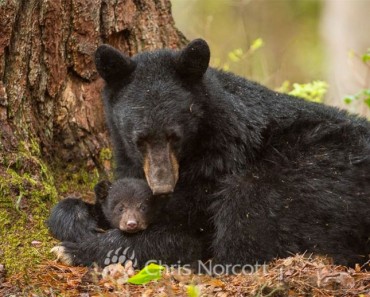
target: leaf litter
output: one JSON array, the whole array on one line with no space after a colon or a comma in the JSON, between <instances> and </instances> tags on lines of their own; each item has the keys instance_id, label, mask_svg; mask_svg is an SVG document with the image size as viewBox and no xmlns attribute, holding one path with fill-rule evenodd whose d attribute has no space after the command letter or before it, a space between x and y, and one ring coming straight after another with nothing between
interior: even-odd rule
<instances>
[{"instance_id":1,"label":"leaf litter","mask_svg":"<svg viewBox=\"0 0 370 297\"><path fill-rule=\"evenodd\" d=\"M231 275L220 275L214 276L189 273L189 270L173 269L167 269L163 270L161 277L142 285L129 284L127 280L138 274L128 262L124 267L120 264L114 264L102 269L95 267L71 267L52 261L47 261L35 267L30 267L28 273L13 275L0 282L0 296L78 296L82 297L109 296L143 296L147 297L156 296L214 296L218 297L239 296L321 296L325 297L348 296L365 297L370 296L370 264L367 263L361 267L350 268L331 264L328 258L303 255L296 255L283 259L277 259L270 263L266 269L260 269L252 273Z\"/></svg>"}]
</instances>

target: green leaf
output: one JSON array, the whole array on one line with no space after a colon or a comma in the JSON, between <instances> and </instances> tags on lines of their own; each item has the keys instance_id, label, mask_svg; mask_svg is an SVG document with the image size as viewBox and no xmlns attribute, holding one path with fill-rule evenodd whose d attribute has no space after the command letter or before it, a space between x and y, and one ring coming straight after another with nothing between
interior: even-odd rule
<instances>
[{"instance_id":1,"label":"green leaf","mask_svg":"<svg viewBox=\"0 0 370 297\"><path fill-rule=\"evenodd\" d=\"M353 96L346 96L344 99L345 104L351 104L355 99L355 97Z\"/></svg>"},{"instance_id":2,"label":"green leaf","mask_svg":"<svg viewBox=\"0 0 370 297\"><path fill-rule=\"evenodd\" d=\"M365 63L369 61L370 61L370 53L368 54L366 54L362 56L363 63L364 61Z\"/></svg>"},{"instance_id":3,"label":"green leaf","mask_svg":"<svg viewBox=\"0 0 370 297\"><path fill-rule=\"evenodd\" d=\"M239 62L243 57L243 50L240 48L236 49L234 49L234 50L228 53L228 58L233 62Z\"/></svg>"},{"instance_id":4,"label":"green leaf","mask_svg":"<svg viewBox=\"0 0 370 297\"><path fill-rule=\"evenodd\" d=\"M228 57L232 62L236 62L240 61L240 58L236 55L234 51L228 53Z\"/></svg>"},{"instance_id":5,"label":"green leaf","mask_svg":"<svg viewBox=\"0 0 370 297\"><path fill-rule=\"evenodd\" d=\"M326 82L322 81L314 81L310 83L302 84L294 83L293 86L293 90L288 93L288 94L306 99L306 100L314 102L322 102L324 96L327 91L328 85Z\"/></svg>"},{"instance_id":6,"label":"green leaf","mask_svg":"<svg viewBox=\"0 0 370 297\"><path fill-rule=\"evenodd\" d=\"M363 92L364 95L366 96L370 96L370 89L364 89Z\"/></svg>"},{"instance_id":7,"label":"green leaf","mask_svg":"<svg viewBox=\"0 0 370 297\"><path fill-rule=\"evenodd\" d=\"M290 81L286 80L285 80L280 87L276 88L276 91L282 93L289 93L290 89Z\"/></svg>"},{"instance_id":8,"label":"green leaf","mask_svg":"<svg viewBox=\"0 0 370 297\"><path fill-rule=\"evenodd\" d=\"M127 282L133 284L140 285L145 284L153 280L157 280L161 278L162 277L162 273L165 268L162 266L158 265L154 263L150 263L149 265L145 267L135 275L128 279Z\"/></svg>"},{"instance_id":9,"label":"green leaf","mask_svg":"<svg viewBox=\"0 0 370 297\"><path fill-rule=\"evenodd\" d=\"M368 63L366 62L370 61L370 49L367 49L367 52L362 56L362 60L364 63Z\"/></svg>"},{"instance_id":10,"label":"green leaf","mask_svg":"<svg viewBox=\"0 0 370 297\"><path fill-rule=\"evenodd\" d=\"M189 285L187 288L187 295L190 297L199 297L200 295L200 291L198 287L193 285Z\"/></svg>"},{"instance_id":11,"label":"green leaf","mask_svg":"<svg viewBox=\"0 0 370 297\"><path fill-rule=\"evenodd\" d=\"M263 38L257 38L257 39L253 41L251 47L250 45L250 50L253 51L255 51L262 47L264 44L263 40L261 39Z\"/></svg>"},{"instance_id":12,"label":"green leaf","mask_svg":"<svg viewBox=\"0 0 370 297\"><path fill-rule=\"evenodd\" d=\"M364 101L366 105L370 108L370 97L369 97L364 100Z\"/></svg>"}]
</instances>

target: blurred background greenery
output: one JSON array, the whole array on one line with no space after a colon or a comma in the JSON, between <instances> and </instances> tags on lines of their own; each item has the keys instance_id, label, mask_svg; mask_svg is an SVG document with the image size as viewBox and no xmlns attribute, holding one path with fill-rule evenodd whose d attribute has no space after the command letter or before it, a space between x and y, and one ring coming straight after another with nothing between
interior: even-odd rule
<instances>
[{"instance_id":1,"label":"blurred background greenery","mask_svg":"<svg viewBox=\"0 0 370 297\"><path fill-rule=\"evenodd\" d=\"M211 65L233 72L266 85L271 88L287 92L292 91L294 82L301 84L317 81L327 82L330 88L323 99L326 103L347 108L351 111L369 115L370 97L366 95L370 88L370 61L364 61L363 57L370 45L370 1L366 0L228 0L172 0L173 15L178 28L190 39L201 37L207 40L211 48ZM323 84L315 84L313 88L317 86L323 87ZM300 85L297 89L302 90Z\"/></svg>"}]
</instances>

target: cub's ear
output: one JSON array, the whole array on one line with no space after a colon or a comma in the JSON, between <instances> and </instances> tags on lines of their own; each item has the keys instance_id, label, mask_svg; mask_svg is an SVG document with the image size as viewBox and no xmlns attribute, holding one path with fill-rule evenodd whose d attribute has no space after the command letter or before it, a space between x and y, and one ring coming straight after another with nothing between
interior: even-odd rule
<instances>
[{"instance_id":1,"label":"cub's ear","mask_svg":"<svg viewBox=\"0 0 370 297\"><path fill-rule=\"evenodd\" d=\"M192 79L200 79L206 71L209 65L210 57L210 50L208 45L206 41L202 39L195 39L186 46L186 47L176 54L175 59L176 66L177 72L185 78Z\"/></svg>"},{"instance_id":2,"label":"cub's ear","mask_svg":"<svg viewBox=\"0 0 370 297\"><path fill-rule=\"evenodd\" d=\"M102 203L107 198L109 190L112 184L108 181L107 180L103 180L99 182L94 186L94 190L96 198L96 202L98 203Z\"/></svg>"},{"instance_id":3,"label":"cub's ear","mask_svg":"<svg viewBox=\"0 0 370 297\"><path fill-rule=\"evenodd\" d=\"M99 46L95 53L95 62L96 68L101 77L109 84L113 84L120 81L124 77L128 75L134 71L136 67L136 64L130 57L126 56L116 49L108 45L104 44L104 45Z\"/></svg>"}]
</instances>

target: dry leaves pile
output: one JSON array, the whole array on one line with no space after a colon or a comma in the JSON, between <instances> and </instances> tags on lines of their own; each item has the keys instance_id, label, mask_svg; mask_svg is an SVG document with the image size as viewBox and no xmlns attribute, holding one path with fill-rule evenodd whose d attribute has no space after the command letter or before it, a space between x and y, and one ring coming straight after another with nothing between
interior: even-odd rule
<instances>
[{"instance_id":1,"label":"dry leaves pile","mask_svg":"<svg viewBox=\"0 0 370 297\"><path fill-rule=\"evenodd\" d=\"M53 262L48 262L35 268L26 275L17 275L13 276L0 285L0 296L79 296L83 297L96 296L188 296L188 286L195 286L199 292L199 296L216 296L220 297L233 296L352 296L361 297L370 296L370 273L363 267L349 268L331 265L325 258L312 258L298 255L290 258L276 260L268 266L267 270L262 269L253 273L242 275L220 275L215 277L185 273L178 269L165 271L162 279L143 285L132 285L126 283L127 278L133 274L132 267L123 267L119 264L111 266L103 271L97 268L69 267Z\"/></svg>"}]
</instances>

